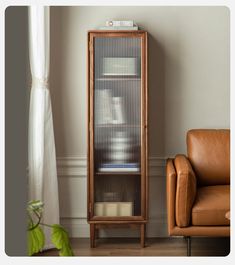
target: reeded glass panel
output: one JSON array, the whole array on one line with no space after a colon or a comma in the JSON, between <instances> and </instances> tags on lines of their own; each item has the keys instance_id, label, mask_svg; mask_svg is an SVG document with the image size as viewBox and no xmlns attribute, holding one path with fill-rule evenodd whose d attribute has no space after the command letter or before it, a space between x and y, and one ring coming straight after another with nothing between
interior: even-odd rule
<instances>
[{"instance_id":1,"label":"reeded glass panel","mask_svg":"<svg viewBox=\"0 0 235 265\"><path fill-rule=\"evenodd\" d=\"M95 215L102 216L125 216L140 215L140 196L141 178L140 171L141 149L140 145L141 133L141 82L141 39L129 37L96 37L94 43L94 112L94 146L95 168Z\"/></svg>"}]
</instances>

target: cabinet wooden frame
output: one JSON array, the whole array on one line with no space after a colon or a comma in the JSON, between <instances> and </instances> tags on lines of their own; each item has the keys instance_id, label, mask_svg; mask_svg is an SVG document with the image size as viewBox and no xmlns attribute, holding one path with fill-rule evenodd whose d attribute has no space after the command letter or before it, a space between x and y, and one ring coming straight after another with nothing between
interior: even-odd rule
<instances>
[{"instance_id":1,"label":"cabinet wooden frame","mask_svg":"<svg viewBox=\"0 0 235 265\"><path fill-rule=\"evenodd\" d=\"M148 53L147 32L142 30L134 31L111 31L93 30L88 32L87 47L87 111L88 115L87 122L87 137L88 141L87 156L87 218L90 228L91 247L95 247L96 230L100 227L99 225L105 226L112 225L130 225L130 227L136 226L140 227L141 235L141 246L144 247L145 243L145 227L148 220L148 140L148 75L147 77L148 69ZM94 88L95 82L94 49L94 40L99 37L114 38L121 37L130 38L141 38L141 116L141 168L140 172L141 178L141 214L138 216L110 217L102 216L94 216L94 202L95 204L94 193L95 172L94 163Z\"/></svg>"}]
</instances>

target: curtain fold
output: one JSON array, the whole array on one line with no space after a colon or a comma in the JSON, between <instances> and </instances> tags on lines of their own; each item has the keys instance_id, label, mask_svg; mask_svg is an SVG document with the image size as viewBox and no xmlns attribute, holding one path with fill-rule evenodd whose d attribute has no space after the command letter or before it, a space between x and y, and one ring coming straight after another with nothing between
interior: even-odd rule
<instances>
[{"instance_id":1,"label":"curtain fold","mask_svg":"<svg viewBox=\"0 0 235 265\"><path fill-rule=\"evenodd\" d=\"M50 25L50 12L49 7L39 6L29 6L29 46L30 66L32 78L32 83L30 95L29 120L29 129L28 140L29 150L28 154L29 174L29 200L41 200L44 204L43 222L50 224L59 223L59 211L58 188L55 147L51 103L50 93L48 87L49 69L50 31L49 33ZM50 229L44 228L46 236L45 249L52 247L50 240Z\"/></svg>"}]
</instances>

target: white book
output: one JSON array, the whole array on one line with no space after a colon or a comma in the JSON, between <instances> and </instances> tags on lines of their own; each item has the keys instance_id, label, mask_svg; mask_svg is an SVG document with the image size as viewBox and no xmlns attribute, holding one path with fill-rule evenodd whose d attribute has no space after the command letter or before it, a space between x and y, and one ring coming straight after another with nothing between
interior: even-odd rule
<instances>
[{"instance_id":1,"label":"white book","mask_svg":"<svg viewBox=\"0 0 235 265\"><path fill-rule=\"evenodd\" d=\"M111 124L113 120L112 114L112 110L111 93L110 89L96 89L95 92L95 123L98 124Z\"/></svg>"},{"instance_id":2,"label":"white book","mask_svg":"<svg viewBox=\"0 0 235 265\"><path fill-rule=\"evenodd\" d=\"M119 27L123 27L127 26L128 27L132 27L134 26L134 22L132 21L123 21L113 20L110 20L106 21L106 26L112 26Z\"/></svg>"},{"instance_id":3,"label":"white book","mask_svg":"<svg viewBox=\"0 0 235 265\"><path fill-rule=\"evenodd\" d=\"M103 60L103 76L122 76L120 75L129 76L136 76L138 73L138 58L134 57L104 57Z\"/></svg>"},{"instance_id":4,"label":"white book","mask_svg":"<svg viewBox=\"0 0 235 265\"><path fill-rule=\"evenodd\" d=\"M123 111L123 101L122 97L112 97L112 103L113 115L113 119L112 123L115 124L121 124L125 123L125 121Z\"/></svg>"}]
</instances>

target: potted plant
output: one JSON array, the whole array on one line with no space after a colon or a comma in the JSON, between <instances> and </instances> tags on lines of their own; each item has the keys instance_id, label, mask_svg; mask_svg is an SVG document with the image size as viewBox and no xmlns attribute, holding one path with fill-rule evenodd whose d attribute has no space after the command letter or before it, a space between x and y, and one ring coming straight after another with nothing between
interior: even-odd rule
<instances>
[{"instance_id":1,"label":"potted plant","mask_svg":"<svg viewBox=\"0 0 235 265\"><path fill-rule=\"evenodd\" d=\"M31 256L39 252L43 249L45 242L45 236L42 228L40 227L45 226L50 227L52 230L51 237L51 241L54 245L59 251L59 256L72 256L74 255L70 244L69 237L67 232L61 225L57 224L48 224L42 223L43 206L43 202L37 200L35 201L30 201L27 206L28 222L27 232L28 242L28 255Z\"/></svg>"}]
</instances>

